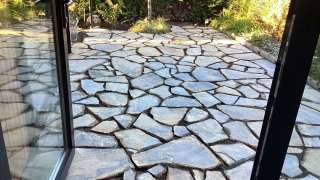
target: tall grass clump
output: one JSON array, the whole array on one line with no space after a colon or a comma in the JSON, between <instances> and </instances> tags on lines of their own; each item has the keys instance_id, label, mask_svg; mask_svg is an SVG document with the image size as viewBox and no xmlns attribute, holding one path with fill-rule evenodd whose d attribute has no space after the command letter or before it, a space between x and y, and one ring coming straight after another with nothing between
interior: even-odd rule
<instances>
[{"instance_id":1,"label":"tall grass clump","mask_svg":"<svg viewBox=\"0 0 320 180\"><path fill-rule=\"evenodd\" d=\"M147 18L142 20L138 20L129 30L129 31L134 32L139 32L157 34L161 34L165 33L169 31L169 26L165 20L164 18L158 17L159 18L148 20Z\"/></svg>"}]
</instances>

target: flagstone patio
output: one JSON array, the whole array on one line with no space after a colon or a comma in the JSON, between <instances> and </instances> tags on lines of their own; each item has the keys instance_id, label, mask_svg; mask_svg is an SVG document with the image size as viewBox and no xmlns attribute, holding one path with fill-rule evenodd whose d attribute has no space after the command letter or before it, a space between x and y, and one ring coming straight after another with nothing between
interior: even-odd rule
<instances>
[{"instance_id":1,"label":"flagstone patio","mask_svg":"<svg viewBox=\"0 0 320 180\"><path fill-rule=\"evenodd\" d=\"M69 58L74 119L76 153L67 179L142 179L163 179L174 180L189 179L202 180L221 179L242 180L249 179L252 167L275 65L223 34L208 27L173 26L170 33L159 35L102 29L93 29L86 31L87 36L80 42L72 44L72 53ZM316 164L320 161L320 93L307 86L294 131L283 170L283 179L319 179L320 171Z\"/></svg>"}]
</instances>

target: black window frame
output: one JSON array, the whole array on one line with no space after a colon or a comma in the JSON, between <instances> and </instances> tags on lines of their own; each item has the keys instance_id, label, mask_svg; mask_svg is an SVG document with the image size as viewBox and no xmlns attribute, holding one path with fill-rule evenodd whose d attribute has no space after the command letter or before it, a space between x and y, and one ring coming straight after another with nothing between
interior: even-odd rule
<instances>
[{"instance_id":1,"label":"black window frame","mask_svg":"<svg viewBox=\"0 0 320 180\"><path fill-rule=\"evenodd\" d=\"M251 180L276 180L280 178L282 168L286 155L292 133L305 87L309 73L317 43L320 31L320 0L292 0L289 9L288 16L282 41L271 89L263 123L260 136L254 164L251 176Z\"/></svg>"},{"instance_id":2,"label":"black window frame","mask_svg":"<svg viewBox=\"0 0 320 180\"><path fill-rule=\"evenodd\" d=\"M56 64L58 80L61 112L62 126L64 145L64 151L62 155L53 170L50 178L55 180L66 179L66 177L74 155L74 148L73 125L73 121L72 106L70 84L70 80L69 67L67 55L68 55L70 46L69 42L67 14L65 7L67 3L62 0L40 0L35 3L44 2L48 4L50 9L52 13L52 18L55 49L56 57ZM11 177L9 164L6 152L5 143L3 136L2 128L0 122L0 180L9 180L13 177Z\"/></svg>"}]
</instances>

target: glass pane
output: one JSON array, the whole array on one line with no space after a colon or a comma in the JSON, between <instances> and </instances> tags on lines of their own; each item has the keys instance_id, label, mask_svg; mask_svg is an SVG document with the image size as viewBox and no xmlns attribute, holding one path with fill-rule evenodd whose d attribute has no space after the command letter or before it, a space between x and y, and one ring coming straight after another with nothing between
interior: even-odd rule
<instances>
[{"instance_id":1,"label":"glass pane","mask_svg":"<svg viewBox=\"0 0 320 180\"><path fill-rule=\"evenodd\" d=\"M318 41L317 49L315 53L311 70L309 74L308 84L305 87L303 98L300 105L298 116L297 116L295 128L291 137L291 140L289 148L287 152L286 159L282 171L285 180L286 178L301 177L306 177L306 179L315 180L320 178L320 167L319 169L320 156L320 90L320 41Z\"/></svg>"},{"instance_id":2,"label":"glass pane","mask_svg":"<svg viewBox=\"0 0 320 180\"><path fill-rule=\"evenodd\" d=\"M4 137L11 174L14 179L48 179L52 173L54 168L58 161L62 156L63 150L63 140L57 77L52 17L48 3L35 3L35 0L0 0L0 105L0 120Z\"/></svg>"}]
</instances>

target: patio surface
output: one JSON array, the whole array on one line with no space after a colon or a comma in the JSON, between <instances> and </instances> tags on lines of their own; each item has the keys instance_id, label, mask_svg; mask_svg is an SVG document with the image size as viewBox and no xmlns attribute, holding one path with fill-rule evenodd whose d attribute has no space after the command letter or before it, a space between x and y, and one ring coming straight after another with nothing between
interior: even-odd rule
<instances>
[{"instance_id":1,"label":"patio surface","mask_svg":"<svg viewBox=\"0 0 320 180\"><path fill-rule=\"evenodd\" d=\"M72 98L74 111L75 142L77 147L75 157L70 169L68 179L135 179L165 179L172 180L176 179L215 180L225 179L238 180L249 179L259 136L275 65L223 34L210 28L187 26L172 26L172 32L162 35L158 35L101 29L88 30L82 42L74 43L69 62L71 77ZM316 164L320 161L320 121L320 93L307 86L295 129L292 138L283 170L283 179L318 179L320 171Z\"/></svg>"}]
</instances>

